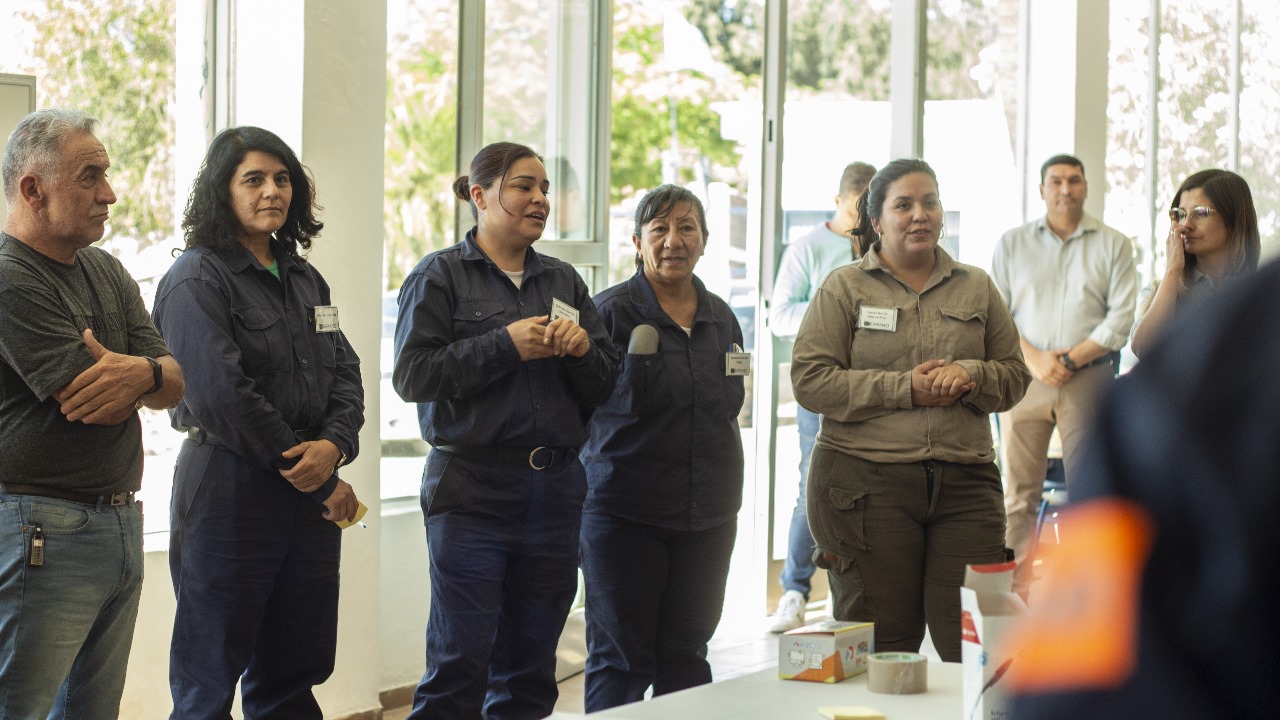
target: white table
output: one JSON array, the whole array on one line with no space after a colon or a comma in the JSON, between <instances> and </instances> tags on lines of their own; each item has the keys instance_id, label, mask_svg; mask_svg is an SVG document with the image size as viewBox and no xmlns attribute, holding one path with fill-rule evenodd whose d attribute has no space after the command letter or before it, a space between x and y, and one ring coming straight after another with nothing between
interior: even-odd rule
<instances>
[{"instance_id":1,"label":"white table","mask_svg":"<svg viewBox=\"0 0 1280 720\"><path fill-rule=\"evenodd\" d=\"M928 692L915 695L891 695L872 693L867 689L865 673L840 683L829 684L778 679L776 669L772 668L724 681L710 684L593 714L588 717L639 720L689 720L695 718L732 718L736 720L820 720L818 707L835 706L869 706L883 713L887 720L959 720L962 716L961 664L931 662L928 669Z\"/></svg>"}]
</instances>

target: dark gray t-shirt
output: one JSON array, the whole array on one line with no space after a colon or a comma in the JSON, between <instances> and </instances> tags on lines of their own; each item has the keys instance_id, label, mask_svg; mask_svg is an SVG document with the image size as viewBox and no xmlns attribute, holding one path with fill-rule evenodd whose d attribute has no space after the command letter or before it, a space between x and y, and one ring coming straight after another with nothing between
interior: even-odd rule
<instances>
[{"instance_id":1,"label":"dark gray t-shirt","mask_svg":"<svg viewBox=\"0 0 1280 720\"><path fill-rule=\"evenodd\" d=\"M116 258L95 246L79 250L75 264L64 266L0 231L0 481L72 489L95 494L107 494L140 489L142 466L141 425L136 413L120 425L104 426L67 421L51 395L95 363L81 336L90 327L98 341L111 351L138 356L159 356L171 354L151 322L135 282Z\"/></svg>"}]
</instances>

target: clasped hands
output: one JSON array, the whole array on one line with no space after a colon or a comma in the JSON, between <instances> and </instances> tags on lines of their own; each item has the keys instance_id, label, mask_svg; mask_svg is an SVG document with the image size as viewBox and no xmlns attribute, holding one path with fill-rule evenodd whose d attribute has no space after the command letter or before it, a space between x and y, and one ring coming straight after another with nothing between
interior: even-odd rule
<instances>
[{"instance_id":1,"label":"clasped hands","mask_svg":"<svg viewBox=\"0 0 1280 720\"><path fill-rule=\"evenodd\" d=\"M520 356L522 362L553 357L583 357L590 348L590 341L588 332L571 319L564 317L549 322L549 316L544 315L531 318L525 318L509 324L506 328Z\"/></svg>"},{"instance_id":2,"label":"clasped hands","mask_svg":"<svg viewBox=\"0 0 1280 720\"><path fill-rule=\"evenodd\" d=\"M952 405L962 396L976 387L968 371L961 366L943 359L933 359L920 364L911 371L911 398L913 407L946 407Z\"/></svg>"},{"instance_id":3,"label":"clasped hands","mask_svg":"<svg viewBox=\"0 0 1280 720\"><path fill-rule=\"evenodd\" d=\"M322 438L314 441L304 441L281 453L284 458L299 458L293 467L278 472L300 492L311 492L321 487L336 470L336 465L342 455L338 447L330 440ZM329 521L349 520L355 515L359 502L352 487L340 479L333 492L323 503L326 509L322 516Z\"/></svg>"}]
</instances>

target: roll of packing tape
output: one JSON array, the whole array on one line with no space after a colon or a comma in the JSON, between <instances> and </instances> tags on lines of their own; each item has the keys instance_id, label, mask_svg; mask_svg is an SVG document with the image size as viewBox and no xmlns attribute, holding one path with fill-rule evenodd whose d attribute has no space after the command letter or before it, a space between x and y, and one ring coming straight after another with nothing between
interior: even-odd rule
<instances>
[{"instance_id":1,"label":"roll of packing tape","mask_svg":"<svg viewBox=\"0 0 1280 720\"><path fill-rule=\"evenodd\" d=\"M884 652L870 655L868 665L868 689L872 692L883 694L911 694L922 693L927 690L927 658L921 654Z\"/></svg>"}]
</instances>

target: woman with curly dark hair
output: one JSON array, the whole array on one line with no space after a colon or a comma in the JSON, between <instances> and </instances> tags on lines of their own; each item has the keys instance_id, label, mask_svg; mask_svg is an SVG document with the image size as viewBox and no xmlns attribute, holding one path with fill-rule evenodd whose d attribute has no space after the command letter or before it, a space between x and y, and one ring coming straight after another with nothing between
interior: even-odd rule
<instances>
[{"instance_id":1,"label":"woman with curly dark hair","mask_svg":"<svg viewBox=\"0 0 1280 720\"><path fill-rule=\"evenodd\" d=\"M187 433L175 470L171 511L170 563L177 604L171 651L170 681L175 718L225 718L229 714L237 681L241 681L245 716L323 717L311 689L332 674L336 647L340 529L333 522L353 519L359 505L351 486L338 478L337 469L356 456L364 412L358 357L340 330L338 313L322 275L301 256L321 229L312 181L292 150L277 135L258 127L228 128L215 138L193 185L184 220L186 248L159 284L153 319L188 375L187 395L170 414L174 428Z\"/></svg>"}]
</instances>

